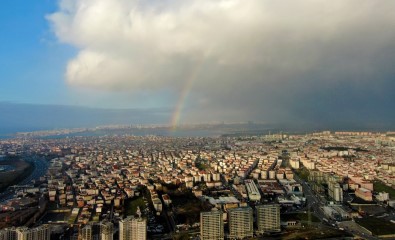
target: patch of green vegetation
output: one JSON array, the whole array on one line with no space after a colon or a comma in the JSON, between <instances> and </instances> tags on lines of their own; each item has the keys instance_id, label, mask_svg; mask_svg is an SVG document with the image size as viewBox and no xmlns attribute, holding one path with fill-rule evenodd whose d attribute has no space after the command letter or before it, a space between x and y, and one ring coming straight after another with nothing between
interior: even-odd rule
<instances>
[{"instance_id":1,"label":"patch of green vegetation","mask_svg":"<svg viewBox=\"0 0 395 240\"><path fill-rule=\"evenodd\" d=\"M200 170L205 170L209 168L209 166L201 162L197 163L195 163L195 166Z\"/></svg>"},{"instance_id":2,"label":"patch of green vegetation","mask_svg":"<svg viewBox=\"0 0 395 240\"><path fill-rule=\"evenodd\" d=\"M210 210L212 206L209 203L203 202L196 198L190 190L186 191L176 191L168 193L172 201L172 203L176 210L176 215L177 223L180 224L186 223L187 224L192 224L199 221L200 217L200 212Z\"/></svg>"},{"instance_id":3,"label":"patch of green vegetation","mask_svg":"<svg viewBox=\"0 0 395 240\"><path fill-rule=\"evenodd\" d=\"M138 207L140 207L140 210L143 211L146 207L144 200L142 196L138 197L137 197L130 199L126 200L125 203L125 213L127 216L136 214L137 208Z\"/></svg>"},{"instance_id":4,"label":"patch of green vegetation","mask_svg":"<svg viewBox=\"0 0 395 240\"><path fill-rule=\"evenodd\" d=\"M283 168L290 167L289 160L290 158L288 153L284 153L278 158L282 159L281 167Z\"/></svg>"},{"instance_id":5,"label":"patch of green vegetation","mask_svg":"<svg viewBox=\"0 0 395 240\"><path fill-rule=\"evenodd\" d=\"M198 157L195 162L195 167L196 167L200 170L205 170L210 168L210 167L207 161L199 157Z\"/></svg>"},{"instance_id":6,"label":"patch of green vegetation","mask_svg":"<svg viewBox=\"0 0 395 240\"><path fill-rule=\"evenodd\" d=\"M373 186L374 184L374 191L379 192L384 192L382 191L389 193L391 199L395 199L395 189L386 185L380 181L374 181Z\"/></svg>"},{"instance_id":7,"label":"patch of green vegetation","mask_svg":"<svg viewBox=\"0 0 395 240\"><path fill-rule=\"evenodd\" d=\"M305 168L299 168L301 169L296 169L295 172L302 180L307 181L308 181L309 174L310 176L309 170L308 170Z\"/></svg>"},{"instance_id":8,"label":"patch of green vegetation","mask_svg":"<svg viewBox=\"0 0 395 240\"><path fill-rule=\"evenodd\" d=\"M366 217L368 218L355 219L355 220L358 224L372 232L374 236L375 235L378 236L383 235L394 234L395 224L385 220L372 217Z\"/></svg>"}]
</instances>

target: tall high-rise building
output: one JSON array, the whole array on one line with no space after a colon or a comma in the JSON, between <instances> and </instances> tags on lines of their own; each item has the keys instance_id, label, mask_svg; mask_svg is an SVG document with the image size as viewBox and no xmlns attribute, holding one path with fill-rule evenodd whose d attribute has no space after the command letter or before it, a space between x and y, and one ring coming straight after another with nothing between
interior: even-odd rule
<instances>
[{"instance_id":1,"label":"tall high-rise building","mask_svg":"<svg viewBox=\"0 0 395 240\"><path fill-rule=\"evenodd\" d=\"M93 228L91 224L89 224L85 225L81 230L80 228L79 236L79 240L92 240L93 238Z\"/></svg>"},{"instance_id":2,"label":"tall high-rise building","mask_svg":"<svg viewBox=\"0 0 395 240\"><path fill-rule=\"evenodd\" d=\"M16 228L14 227L10 228L7 228L0 230L0 240L17 240L17 237Z\"/></svg>"},{"instance_id":3,"label":"tall high-rise building","mask_svg":"<svg viewBox=\"0 0 395 240\"><path fill-rule=\"evenodd\" d=\"M253 235L253 212L252 208L248 207L245 207L241 208L237 208L231 209L228 211L229 227L229 238L234 239L242 239L246 237L252 237Z\"/></svg>"},{"instance_id":4,"label":"tall high-rise building","mask_svg":"<svg viewBox=\"0 0 395 240\"><path fill-rule=\"evenodd\" d=\"M100 223L100 239L103 240L113 240L114 228L113 224L111 222L105 221Z\"/></svg>"},{"instance_id":5,"label":"tall high-rise building","mask_svg":"<svg viewBox=\"0 0 395 240\"><path fill-rule=\"evenodd\" d=\"M216 210L216 211L205 212L201 212L200 215L200 228L201 240L204 240L208 239L213 240L219 240L224 239L224 230L223 215L222 211L220 211Z\"/></svg>"},{"instance_id":6,"label":"tall high-rise building","mask_svg":"<svg viewBox=\"0 0 395 240\"><path fill-rule=\"evenodd\" d=\"M334 201L338 202L342 202L343 200L343 190L338 182L334 180L330 180L332 181L328 181L328 194Z\"/></svg>"},{"instance_id":7,"label":"tall high-rise building","mask_svg":"<svg viewBox=\"0 0 395 240\"><path fill-rule=\"evenodd\" d=\"M16 229L17 239L20 240L27 240L32 238L32 234L29 228L25 227L20 227Z\"/></svg>"},{"instance_id":8,"label":"tall high-rise building","mask_svg":"<svg viewBox=\"0 0 395 240\"><path fill-rule=\"evenodd\" d=\"M16 234L17 240L48 240L50 239L50 235L51 233L49 225L43 225L36 228L32 228L22 227L16 228Z\"/></svg>"},{"instance_id":9,"label":"tall high-rise building","mask_svg":"<svg viewBox=\"0 0 395 240\"><path fill-rule=\"evenodd\" d=\"M147 221L145 218L139 217L137 218L130 216L120 221L119 222L119 239L122 240L146 240L147 236Z\"/></svg>"},{"instance_id":10,"label":"tall high-rise building","mask_svg":"<svg viewBox=\"0 0 395 240\"><path fill-rule=\"evenodd\" d=\"M48 240L50 239L51 231L50 226L45 224L46 225L42 225L36 228L31 229L33 236L33 240Z\"/></svg>"},{"instance_id":11,"label":"tall high-rise building","mask_svg":"<svg viewBox=\"0 0 395 240\"><path fill-rule=\"evenodd\" d=\"M261 233L270 232L277 232L281 231L280 224L280 208L278 204L271 204L267 205L260 205L256 206L256 221L258 229L258 233L263 234Z\"/></svg>"}]
</instances>

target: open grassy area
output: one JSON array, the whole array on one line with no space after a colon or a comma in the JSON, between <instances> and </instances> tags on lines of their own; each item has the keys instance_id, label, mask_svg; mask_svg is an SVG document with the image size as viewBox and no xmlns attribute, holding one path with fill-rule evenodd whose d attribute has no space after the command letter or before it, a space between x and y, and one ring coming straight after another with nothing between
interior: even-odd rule
<instances>
[{"instance_id":1,"label":"open grassy area","mask_svg":"<svg viewBox=\"0 0 395 240\"><path fill-rule=\"evenodd\" d=\"M172 203L176 210L176 216L178 224L186 223L188 224L192 224L199 221L200 217L200 212L205 211L211 209L211 204L202 202L193 195L191 191L174 191L168 193L171 199L172 199Z\"/></svg>"},{"instance_id":2,"label":"open grassy area","mask_svg":"<svg viewBox=\"0 0 395 240\"><path fill-rule=\"evenodd\" d=\"M374 191L379 192L388 192L390 196L391 199L395 199L395 189L390 187L386 185L380 181L374 181Z\"/></svg>"},{"instance_id":3,"label":"open grassy area","mask_svg":"<svg viewBox=\"0 0 395 240\"><path fill-rule=\"evenodd\" d=\"M200 211L204 210L202 209L200 201L199 200L197 201L191 201L185 202L182 206L178 206L176 213L177 215L177 219L179 223L183 223L192 224L196 222L199 222L200 215Z\"/></svg>"},{"instance_id":4,"label":"open grassy area","mask_svg":"<svg viewBox=\"0 0 395 240\"><path fill-rule=\"evenodd\" d=\"M207 160L203 159L202 160L199 156L199 158L195 160L195 166L200 170L206 170L210 168L210 167Z\"/></svg>"},{"instance_id":5,"label":"open grassy area","mask_svg":"<svg viewBox=\"0 0 395 240\"><path fill-rule=\"evenodd\" d=\"M140 207L140 210L143 211L146 207L144 200L142 196L138 197L137 197L130 199L126 200L125 203L125 212L127 216L135 214L137 210L137 207Z\"/></svg>"},{"instance_id":6,"label":"open grassy area","mask_svg":"<svg viewBox=\"0 0 395 240\"><path fill-rule=\"evenodd\" d=\"M366 217L368 218L355 219L356 223L367 229L373 233L373 235L381 235L394 234L395 232L395 224L385 220L372 217Z\"/></svg>"}]
</instances>

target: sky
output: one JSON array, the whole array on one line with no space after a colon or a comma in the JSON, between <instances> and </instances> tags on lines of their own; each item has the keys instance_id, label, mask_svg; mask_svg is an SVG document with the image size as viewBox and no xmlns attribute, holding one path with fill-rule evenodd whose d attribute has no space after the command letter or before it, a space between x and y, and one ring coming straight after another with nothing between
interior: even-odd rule
<instances>
[{"instance_id":1,"label":"sky","mask_svg":"<svg viewBox=\"0 0 395 240\"><path fill-rule=\"evenodd\" d=\"M391 0L281 0L98 0L42 0L36 1L6 0L0 11L0 102L19 104L62 105L106 109L146 109L167 111L168 119L161 120L172 124L223 121L227 122L252 121L271 123L297 124L301 126L356 126L371 127L395 125L395 113L392 109L395 101L395 2Z\"/></svg>"}]
</instances>

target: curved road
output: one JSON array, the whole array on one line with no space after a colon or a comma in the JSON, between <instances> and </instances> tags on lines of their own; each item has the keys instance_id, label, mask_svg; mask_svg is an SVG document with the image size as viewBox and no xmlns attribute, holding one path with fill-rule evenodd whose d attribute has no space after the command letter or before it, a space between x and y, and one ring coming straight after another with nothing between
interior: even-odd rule
<instances>
[{"instance_id":1,"label":"curved road","mask_svg":"<svg viewBox=\"0 0 395 240\"><path fill-rule=\"evenodd\" d=\"M30 175L30 176L26 178L17 185L25 185L30 184L32 180L39 180L40 177L46 174L48 167L49 164L47 160L43 157L34 156L31 156L23 158L27 161L30 162L32 162L34 165L34 170Z\"/></svg>"},{"instance_id":2,"label":"curved road","mask_svg":"<svg viewBox=\"0 0 395 240\"><path fill-rule=\"evenodd\" d=\"M20 182L15 186L18 186L27 185L32 183L32 180L39 180L40 177L46 174L49 164L47 160L43 157L33 156L23 156L22 158L28 162L30 162L34 164L34 169L32 173L26 178ZM11 188L13 187L8 187L4 192L0 193L0 202L13 198L15 193L14 189Z\"/></svg>"}]
</instances>

